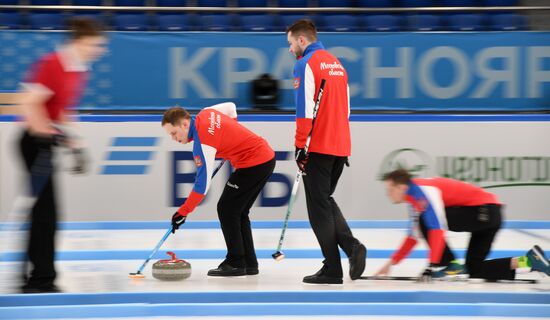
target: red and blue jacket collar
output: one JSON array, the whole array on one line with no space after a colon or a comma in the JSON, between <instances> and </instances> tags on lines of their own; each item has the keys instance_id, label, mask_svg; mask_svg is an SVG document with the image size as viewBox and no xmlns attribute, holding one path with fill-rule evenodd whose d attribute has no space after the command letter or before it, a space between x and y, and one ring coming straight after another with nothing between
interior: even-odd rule
<instances>
[{"instance_id":1,"label":"red and blue jacket collar","mask_svg":"<svg viewBox=\"0 0 550 320\"><path fill-rule=\"evenodd\" d=\"M196 136L198 135L195 124L195 119L192 117L191 116L190 123L188 134L188 141L193 141L195 137Z\"/></svg>"},{"instance_id":2,"label":"red and blue jacket collar","mask_svg":"<svg viewBox=\"0 0 550 320\"><path fill-rule=\"evenodd\" d=\"M416 191L420 188L412 181L408 183L408 186L407 195L414 195Z\"/></svg>"},{"instance_id":3,"label":"red and blue jacket collar","mask_svg":"<svg viewBox=\"0 0 550 320\"><path fill-rule=\"evenodd\" d=\"M325 50L325 48L321 42L322 41L316 41L307 46L304 52L303 57L304 57L313 53L318 50Z\"/></svg>"}]
</instances>

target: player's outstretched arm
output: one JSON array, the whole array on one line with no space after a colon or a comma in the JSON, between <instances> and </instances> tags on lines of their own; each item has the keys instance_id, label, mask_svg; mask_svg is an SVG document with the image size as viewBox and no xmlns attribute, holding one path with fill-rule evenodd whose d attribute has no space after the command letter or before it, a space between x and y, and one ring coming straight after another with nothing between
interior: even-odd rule
<instances>
[{"instance_id":1,"label":"player's outstretched arm","mask_svg":"<svg viewBox=\"0 0 550 320\"><path fill-rule=\"evenodd\" d=\"M374 275L375 276L387 276L390 274L393 263L391 259L390 258L383 266L383 267L378 270Z\"/></svg>"}]
</instances>

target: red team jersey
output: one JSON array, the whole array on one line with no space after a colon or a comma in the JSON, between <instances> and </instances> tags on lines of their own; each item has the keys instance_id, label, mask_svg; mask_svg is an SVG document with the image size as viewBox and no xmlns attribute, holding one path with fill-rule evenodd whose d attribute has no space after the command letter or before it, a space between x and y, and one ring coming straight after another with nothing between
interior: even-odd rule
<instances>
[{"instance_id":1,"label":"red team jersey","mask_svg":"<svg viewBox=\"0 0 550 320\"><path fill-rule=\"evenodd\" d=\"M185 202L178 210L181 215L186 216L195 209L198 204L202 201L209 188L214 167L215 158L222 158L230 161L231 165L236 169L247 168L262 164L274 158L274 152L265 140L237 122L236 106L232 103L222 103L202 110L191 122L188 138L193 141L193 154L197 168L197 173L194 188Z\"/></svg>"},{"instance_id":2,"label":"red team jersey","mask_svg":"<svg viewBox=\"0 0 550 320\"><path fill-rule=\"evenodd\" d=\"M49 118L53 121L58 121L65 112L76 105L80 99L87 80L87 68L76 60L73 52L66 48L44 56L32 66L24 85L31 90L38 90L51 94L45 103Z\"/></svg>"},{"instance_id":3,"label":"red team jersey","mask_svg":"<svg viewBox=\"0 0 550 320\"><path fill-rule=\"evenodd\" d=\"M500 204L495 195L486 191L481 188L471 184L456 180L446 178L436 177L434 178L423 178L413 179L414 183L420 186L431 186L440 190L443 202L445 207L462 206L478 206L488 204Z\"/></svg>"},{"instance_id":4,"label":"red team jersey","mask_svg":"<svg viewBox=\"0 0 550 320\"><path fill-rule=\"evenodd\" d=\"M349 120L350 109L348 79L347 73L340 61L326 50L320 42L314 42L307 47L302 58L296 64L294 70L294 79L296 114L296 127L295 146L301 148L305 146L307 138L310 133L312 126L313 111L322 78L326 80L324 90L311 137L308 152L312 152L337 156L351 156L351 142Z\"/></svg>"},{"instance_id":5,"label":"red team jersey","mask_svg":"<svg viewBox=\"0 0 550 320\"><path fill-rule=\"evenodd\" d=\"M444 233L447 227L445 208L459 206L480 206L488 204L500 204L495 195L484 190L477 186L453 179L437 177L433 178L420 178L412 179L407 194L406 201L410 206L410 215L408 235L403 242L400 248L393 254L392 259L393 263L396 264L407 256L416 244L419 232L418 220L422 219L428 231L428 244L430 248L430 262L435 263L439 263L444 247Z\"/></svg>"}]
</instances>

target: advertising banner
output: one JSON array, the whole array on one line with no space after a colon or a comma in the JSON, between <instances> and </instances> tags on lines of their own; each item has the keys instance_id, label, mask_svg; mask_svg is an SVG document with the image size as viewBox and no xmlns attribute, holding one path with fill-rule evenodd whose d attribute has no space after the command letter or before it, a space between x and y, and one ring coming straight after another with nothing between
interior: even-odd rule
<instances>
[{"instance_id":1,"label":"advertising banner","mask_svg":"<svg viewBox=\"0 0 550 320\"><path fill-rule=\"evenodd\" d=\"M450 177L479 185L496 194L504 205L507 219L524 220L550 220L550 144L545 140L550 134L550 116L516 116L500 118L496 116L373 116L352 116L352 154L349 168L345 168L334 196L346 216L351 219L407 219L405 205L392 205L386 196L383 183L378 180L382 174L400 166L405 167L420 177L441 176ZM79 125L91 160L89 174L74 177L68 173L72 160L71 156L62 152L58 153L57 162L61 172L57 178L60 189L59 199L65 221L144 221L168 219L192 189L195 176L195 165L191 152L193 146L177 144L167 137L160 125L160 117L103 117L85 116ZM252 209L252 220L278 220L284 218L296 169L293 157L293 139L295 126L291 116L243 116L239 119L244 125L265 138L276 152L277 164L273 175ZM12 122L0 122L1 143L0 162L0 214L7 214L16 195L22 191L24 182L16 143L22 128ZM192 220L217 220L216 203L230 173L230 168L227 164L214 179L207 197L192 215ZM292 215L292 219L308 219L302 185Z\"/></svg>"},{"instance_id":2,"label":"advertising banner","mask_svg":"<svg viewBox=\"0 0 550 320\"><path fill-rule=\"evenodd\" d=\"M401 33L320 33L320 39L325 47L338 57L348 72L352 108L371 110L509 110L517 111L550 109L550 33L538 32L428 33ZM239 108L251 108L250 81L267 72L279 80L281 91L280 107L293 109L292 74L295 59L288 51L287 39L284 33L237 33L111 32L110 37L109 53L94 65L89 85L80 107L89 109L162 108L177 104L188 107L199 108L228 100L234 101ZM16 90L30 64L41 55L53 49L64 40L63 32L46 32L0 30L0 90Z\"/></svg>"}]
</instances>

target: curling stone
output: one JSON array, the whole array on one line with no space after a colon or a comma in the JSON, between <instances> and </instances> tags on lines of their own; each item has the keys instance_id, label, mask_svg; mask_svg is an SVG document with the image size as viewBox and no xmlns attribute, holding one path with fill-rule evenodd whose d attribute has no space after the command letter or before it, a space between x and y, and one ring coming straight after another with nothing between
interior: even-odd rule
<instances>
[{"instance_id":1,"label":"curling stone","mask_svg":"<svg viewBox=\"0 0 550 320\"><path fill-rule=\"evenodd\" d=\"M191 276L191 264L184 260L178 259L174 252L167 252L171 259L160 260L154 263L152 267L152 276L157 279L167 281L173 281L182 280L187 278Z\"/></svg>"}]
</instances>

